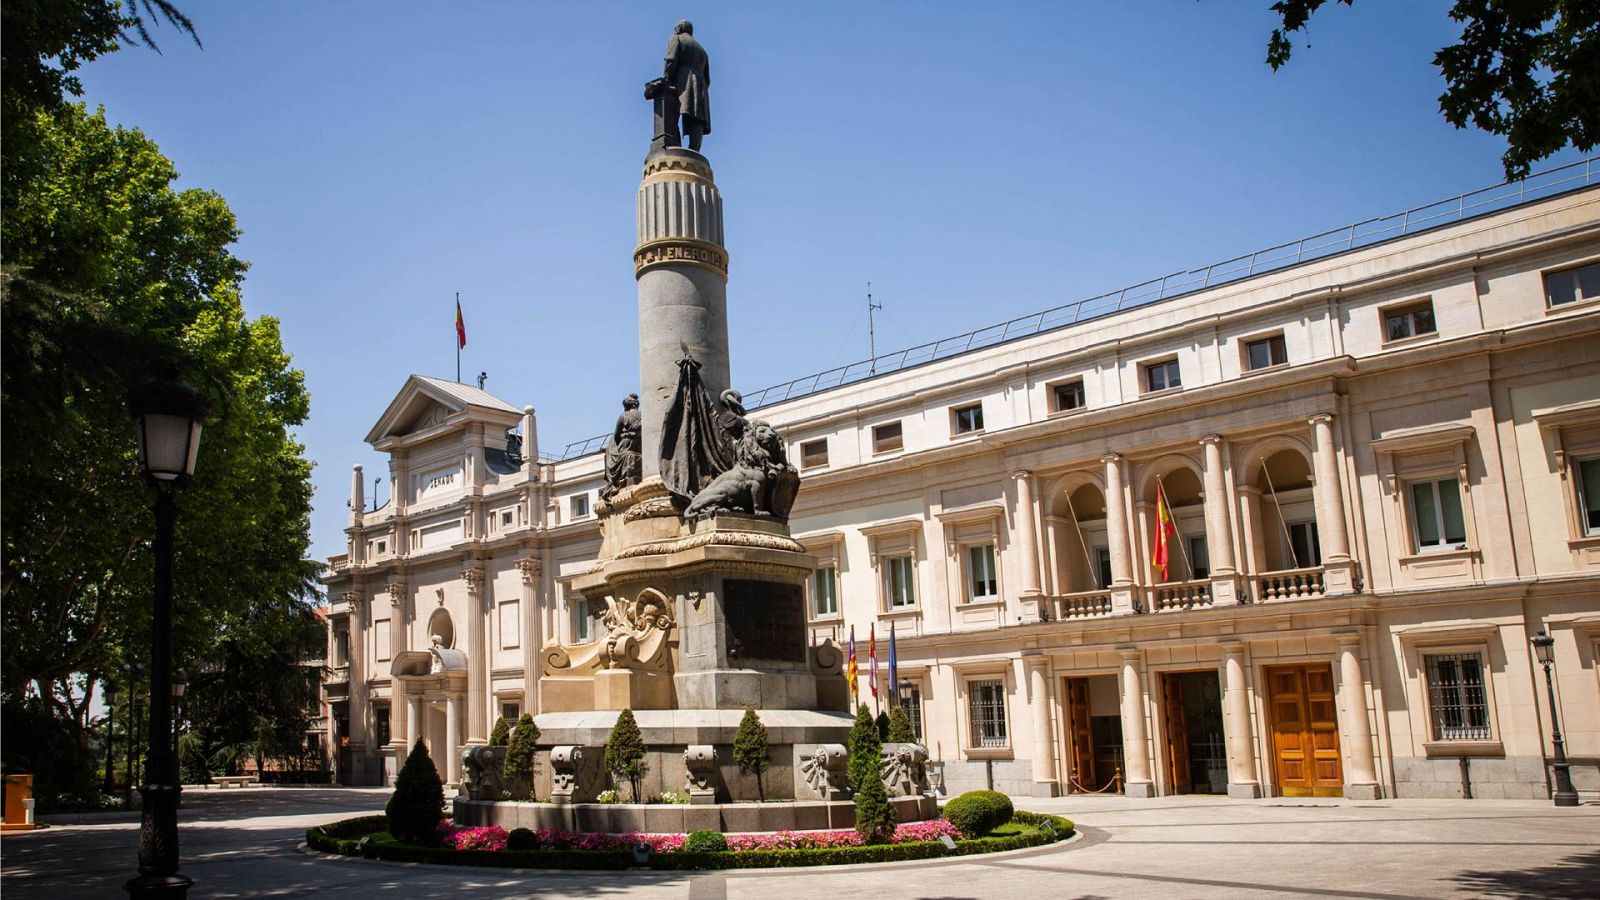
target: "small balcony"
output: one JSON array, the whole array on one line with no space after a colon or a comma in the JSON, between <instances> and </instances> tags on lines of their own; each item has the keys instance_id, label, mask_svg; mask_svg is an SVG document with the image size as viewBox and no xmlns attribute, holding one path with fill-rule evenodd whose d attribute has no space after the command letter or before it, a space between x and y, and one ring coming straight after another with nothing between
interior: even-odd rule
<instances>
[{"instance_id":1,"label":"small balcony","mask_svg":"<svg viewBox=\"0 0 1600 900\"><path fill-rule=\"evenodd\" d=\"M1322 565L1261 573L1250 577L1251 601L1261 603L1319 598L1327 594L1325 569Z\"/></svg>"},{"instance_id":2,"label":"small balcony","mask_svg":"<svg viewBox=\"0 0 1600 900\"><path fill-rule=\"evenodd\" d=\"M1113 607L1110 590L1092 590L1073 593L1050 598L1053 617L1056 621L1101 617L1111 615Z\"/></svg>"},{"instance_id":3,"label":"small balcony","mask_svg":"<svg viewBox=\"0 0 1600 900\"><path fill-rule=\"evenodd\" d=\"M1210 580L1189 580L1191 581L1169 582L1155 585L1146 590L1151 602L1151 612L1159 613L1207 607L1213 605L1212 586Z\"/></svg>"}]
</instances>

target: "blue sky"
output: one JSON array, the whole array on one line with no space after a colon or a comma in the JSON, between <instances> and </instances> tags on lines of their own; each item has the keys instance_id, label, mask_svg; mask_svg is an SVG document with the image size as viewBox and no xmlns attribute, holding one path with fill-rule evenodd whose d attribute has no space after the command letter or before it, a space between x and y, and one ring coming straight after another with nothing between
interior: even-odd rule
<instances>
[{"instance_id":1,"label":"blue sky","mask_svg":"<svg viewBox=\"0 0 1600 900\"><path fill-rule=\"evenodd\" d=\"M361 440L410 372L453 377L453 294L460 290L469 333L463 379L488 371L487 389L517 406L536 405L545 452L609 428L620 396L637 388L635 291L631 268L634 196L651 129L641 84L656 75L673 22L689 16L713 60L713 132L704 145L726 201L733 378L746 391L866 357L865 282L873 282L881 353L1500 181L1499 139L1446 125L1436 110L1443 84L1430 59L1458 34L1445 0L1360 4L1323 10L1288 68L1275 74L1262 62L1273 20L1268 1L959 4L955 3L232 3L188 1L203 51L161 27L162 54L131 47L85 69L86 100L154 138L183 174L180 185L219 191L240 219L248 311L275 316L312 393L312 417L298 432L315 464L314 556L341 552L351 463L385 475L387 463Z\"/></svg>"}]
</instances>

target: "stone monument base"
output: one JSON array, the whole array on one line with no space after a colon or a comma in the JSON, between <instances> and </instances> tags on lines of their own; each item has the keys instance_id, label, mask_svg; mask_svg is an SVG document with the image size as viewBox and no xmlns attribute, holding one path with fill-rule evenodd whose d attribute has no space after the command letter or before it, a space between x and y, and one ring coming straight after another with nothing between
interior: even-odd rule
<instances>
[{"instance_id":1,"label":"stone monument base","mask_svg":"<svg viewBox=\"0 0 1600 900\"><path fill-rule=\"evenodd\" d=\"M459 797L454 800L453 817L457 825L477 827L494 825L509 830L519 828L615 833L637 832L656 833L685 833L703 828L730 833L797 830L851 829L855 824L855 805L853 801L789 801L722 803L705 805L658 804L565 804L472 800ZM890 798L900 824L937 818L937 801L929 796Z\"/></svg>"}]
</instances>

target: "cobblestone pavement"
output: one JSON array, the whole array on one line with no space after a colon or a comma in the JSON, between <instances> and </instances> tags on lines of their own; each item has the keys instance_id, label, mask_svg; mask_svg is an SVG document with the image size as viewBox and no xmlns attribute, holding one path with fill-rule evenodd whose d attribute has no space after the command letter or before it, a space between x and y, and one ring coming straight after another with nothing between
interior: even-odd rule
<instances>
[{"instance_id":1,"label":"cobblestone pavement","mask_svg":"<svg viewBox=\"0 0 1600 900\"><path fill-rule=\"evenodd\" d=\"M441 868L329 858L295 849L309 825L379 810L388 793L379 789L254 788L186 794L182 815L183 871L196 881L193 897L330 897L390 895L410 899L454 897L464 891L483 897L628 897L700 900L862 896L929 900L1160 897L1202 898L1307 897L1600 897L1600 804L1560 811L1546 803L1515 801L1343 801L1276 799L1245 802L1194 796L1131 801L1118 797L1022 799L1023 808L1066 815L1080 824L1081 836L1069 844L985 858L886 865L743 873L569 873ZM55 827L0 839L0 892L9 898L108 898L122 896L121 883L136 872L137 823L119 821Z\"/></svg>"}]
</instances>

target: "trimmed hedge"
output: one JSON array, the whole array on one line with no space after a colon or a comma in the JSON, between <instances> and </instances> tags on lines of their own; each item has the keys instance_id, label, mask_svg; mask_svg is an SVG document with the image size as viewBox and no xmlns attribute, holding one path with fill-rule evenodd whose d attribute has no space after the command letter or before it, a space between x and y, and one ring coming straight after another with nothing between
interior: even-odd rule
<instances>
[{"instance_id":1,"label":"trimmed hedge","mask_svg":"<svg viewBox=\"0 0 1600 900\"><path fill-rule=\"evenodd\" d=\"M983 837L1013 819L1015 812L1014 807L1009 797L999 792L980 790L966 792L947 803L942 811L944 816L968 838Z\"/></svg>"},{"instance_id":2,"label":"trimmed hedge","mask_svg":"<svg viewBox=\"0 0 1600 900\"><path fill-rule=\"evenodd\" d=\"M687 835L681 852L699 853L704 852L720 852L729 850L725 836L720 831L705 829L692 831Z\"/></svg>"},{"instance_id":3,"label":"trimmed hedge","mask_svg":"<svg viewBox=\"0 0 1600 900\"><path fill-rule=\"evenodd\" d=\"M663 870L778 868L916 860L1007 851L1046 845L1072 836L1075 825L1063 817L1018 811L1015 820L1034 829L1020 834L958 841L954 851L947 850L940 841L830 848L750 851L652 853L645 868ZM600 870L638 869L631 850L599 851L572 850L484 851L461 851L400 843L384 832L383 816L368 816L310 829L305 837L308 848L318 851L390 861L509 868ZM1053 833L1041 829L1045 822L1052 824Z\"/></svg>"}]
</instances>

